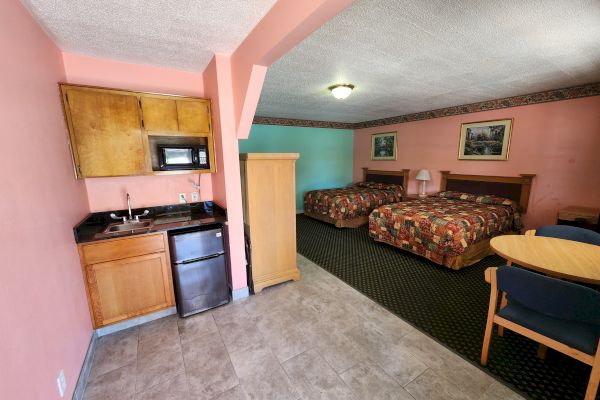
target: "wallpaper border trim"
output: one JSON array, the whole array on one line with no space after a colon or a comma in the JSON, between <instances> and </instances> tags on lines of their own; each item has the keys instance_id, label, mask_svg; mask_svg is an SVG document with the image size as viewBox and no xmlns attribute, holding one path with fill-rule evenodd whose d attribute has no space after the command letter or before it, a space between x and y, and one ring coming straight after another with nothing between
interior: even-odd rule
<instances>
[{"instance_id":1,"label":"wallpaper border trim","mask_svg":"<svg viewBox=\"0 0 600 400\"><path fill-rule=\"evenodd\" d=\"M572 87L551 90L516 96L480 102L403 115L355 123L308 120L285 118L254 116L253 124L321 128L346 129L359 129L410 122L429 119L486 111L557 101L596 96L600 95L600 82Z\"/></svg>"},{"instance_id":2,"label":"wallpaper border trim","mask_svg":"<svg viewBox=\"0 0 600 400\"><path fill-rule=\"evenodd\" d=\"M252 124L269 125L291 126L298 127L322 128L345 129L354 129L355 123L334 122L328 121L309 120L285 118L269 117L255 116Z\"/></svg>"}]
</instances>

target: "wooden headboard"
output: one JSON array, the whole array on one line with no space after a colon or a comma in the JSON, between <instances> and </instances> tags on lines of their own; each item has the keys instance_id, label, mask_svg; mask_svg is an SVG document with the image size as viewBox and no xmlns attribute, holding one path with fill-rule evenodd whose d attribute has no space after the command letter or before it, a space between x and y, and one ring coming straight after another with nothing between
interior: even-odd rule
<instances>
[{"instance_id":1,"label":"wooden headboard","mask_svg":"<svg viewBox=\"0 0 600 400\"><path fill-rule=\"evenodd\" d=\"M371 170L363 166L363 181L366 182L368 181L382 183L398 184L402 186L403 190L403 194L405 197L408 184L408 180L410 169L403 169L399 171Z\"/></svg>"},{"instance_id":2,"label":"wooden headboard","mask_svg":"<svg viewBox=\"0 0 600 400\"><path fill-rule=\"evenodd\" d=\"M489 176L477 175L451 174L450 171L441 171L442 176L440 188L440 191L457 191L481 195L486 194L508 198L518 203L523 213L527 211L531 188L532 181L536 174L520 174L520 177Z\"/></svg>"}]
</instances>

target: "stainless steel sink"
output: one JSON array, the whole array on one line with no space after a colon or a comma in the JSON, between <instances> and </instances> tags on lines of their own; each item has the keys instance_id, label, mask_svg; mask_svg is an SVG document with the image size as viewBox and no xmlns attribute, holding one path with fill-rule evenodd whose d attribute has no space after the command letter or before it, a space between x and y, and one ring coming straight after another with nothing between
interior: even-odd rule
<instances>
[{"instance_id":1,"label":"stainless steel sink","mask_svg":"<svg viewBox=\"0 0 600 400\"><path fill-rule=\"evenodd\" d=\"M105 229L103 233L114 233L127 232L141 230L150 229L153 225L153 220L144 220L142 221L136 221L124 223L117 223L109 224L107 228Z\"/></svg>"}]
</instances>

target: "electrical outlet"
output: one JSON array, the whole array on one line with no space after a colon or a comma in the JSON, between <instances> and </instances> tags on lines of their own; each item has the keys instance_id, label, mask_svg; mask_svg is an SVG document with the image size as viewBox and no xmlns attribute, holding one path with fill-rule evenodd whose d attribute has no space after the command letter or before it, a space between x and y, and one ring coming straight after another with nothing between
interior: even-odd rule
<instances>
[{"instance_id":1,"label":"electrical outlet","mask_svg":"<svg viewBox=\"0 0 600 400\"><path fill-rule=\"evenodd\" d=\"M186 194L184 193L179 193L178 197L179 199L179 203L187 203L186 196Z\"/></svg>"},{"instance_id":2,"label":"electrical outlet","mask_svg":"<svg viewBox=\"0 0 600 400\"><path fill-rule=\"evenodd\" d=\"M198 202L199 200L199 192L195 191L192 191L191 194L191 201L194 202Z\"/></svg>"},{"instance_id":3,"label":"electrical outlet","mask_svg":"<svg viewBox=\"0 0 600 400\"><path fill-rule=\"evenodd\" d=\"M63 369L61 369L59 375L57 379L57 384L60 397L63 398L66 390L67 386L65 375Z\"/></svg>"}]
</instances>

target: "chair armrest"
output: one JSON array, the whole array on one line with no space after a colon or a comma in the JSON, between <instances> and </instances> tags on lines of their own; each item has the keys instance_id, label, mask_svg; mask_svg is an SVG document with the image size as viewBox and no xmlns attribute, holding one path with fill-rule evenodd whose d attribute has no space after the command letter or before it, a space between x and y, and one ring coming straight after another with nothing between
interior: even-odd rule
<instances>
[{"instance_id":1,"label":"chair armrest","mask_svg":"<svg viewBox=\"0 0 600 400\"><path fill-rule=\"evenodd\" d=\"M526 236L535 236L536 234L536 230L534 229L530 230L527 230L525 233Z\"/></svg>"}]
</instances>

